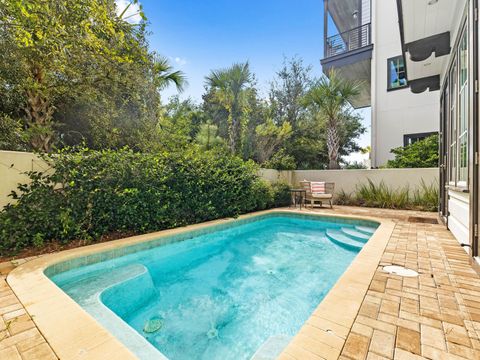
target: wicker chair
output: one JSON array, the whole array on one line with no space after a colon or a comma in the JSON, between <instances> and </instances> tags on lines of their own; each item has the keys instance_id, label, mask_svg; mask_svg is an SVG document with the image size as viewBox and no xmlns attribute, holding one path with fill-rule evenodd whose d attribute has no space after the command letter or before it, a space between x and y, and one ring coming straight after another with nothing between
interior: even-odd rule
<instances>
[{"instance_id":1,"label":"wicker chair","mask_svg":"<svg viewBox=\"0 0 480 360\"><path fill-rule=\"evenodd\" d=\"M313 209L315 202L319 202L321 207L324 202L328 201L331 209L332 207L333 209L332 202L335 184L332 182L325 182L325 189L324 193L312 193L311 181L304 180L299 183L306 192L305 199L305 206L307 206L307 203L310 203Z\"/></svg>"}]
</instances>

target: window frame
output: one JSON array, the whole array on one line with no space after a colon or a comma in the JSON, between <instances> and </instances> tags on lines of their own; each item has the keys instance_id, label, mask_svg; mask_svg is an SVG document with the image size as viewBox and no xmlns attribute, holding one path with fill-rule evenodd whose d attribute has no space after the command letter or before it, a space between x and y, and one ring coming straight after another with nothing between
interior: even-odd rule
<instances>
[{"instance_id":1,"label":"window frame","mask_svg":"<svg viewBox=\"0 0 480 360\"><path fill-rule=\"evenodd\" d=\"M387 91L394 91L407 88L409 87L406 70L405 60L403 56L402 55L398 55L393 57L387 58ZM390 66L391 62L398 60L399 59L403 60L403 65L404 69L403 72L405 75L406 84L404 85L399 86L395 87L391 87L391 82L392 84L391 77L391 70Z\"/></svg>"},{"instance_id":2,"label":"window frame","mask_svg":"<svg viewBox=\"0 0 480 360\"><path fill-rule=\"evenodd\" d=\"M437 131L433 131L431 132L413 133L405 134L403 135L403 139L404 147L405 147L414 143L413 142L409 144L407 141L407 139L416 139L417 141L422 140L430 136L434 135L438 135L440 133Z\"/></svg>"}]
</instances>

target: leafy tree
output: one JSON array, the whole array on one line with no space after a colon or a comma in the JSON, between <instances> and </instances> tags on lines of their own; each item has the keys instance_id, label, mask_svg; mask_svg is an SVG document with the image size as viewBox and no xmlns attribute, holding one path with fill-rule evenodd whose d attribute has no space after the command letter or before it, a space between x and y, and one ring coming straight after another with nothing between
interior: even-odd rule
<instances>
[{"instance_id":1,"label":"leafy tree","mask_svg":"<svg viewBox=\"0 0 480 360\"><path fill-rule=\"evenodd\" d=\"M223 146L224 141L218 134L218 130L217 126L213 124L209 121L210 122L203 123L200 127L195 139L202 149L206 150L210 150L217 147Z\"/></svg>"},{"instance_id":2,"label":"leafy tree","mask_svg":"<svg viewBox=\"0 0 480 360\"><path fill-rule=\"evenodd\" d=\"M272 105L274 121L278 123L289 122L292 126L293 131L297 129L300 121L306 115L306 110L302 103L302 99L306 94L312 81L311 74L311 66L305 66L301 58L294 57L290 59L284 58L283 65L281 69L276 74L276 78L271 82L270 87L269 98Z\"/></svg>"},{"instance_id":3,"label":"leafy tree","mask_svg":"<svg viewBox=\"0 0 480 360\"><path fill-rule=\"evenodd\" d=\"M418 168L437 167L439 162L439 148L438 135L434 134L424 139L413 143L404 147L393 148L391 151L395 156L395 160L389 160L386 167L391 168Z\"/></svg>"},{"instance_id":4,"label":"leafy tree","mask_svg":"<svg viewBox=\"0 0 480 360\"><path fill-rule=\"evenodd\" d=\"M248 100L249 86L253 83L254 79L253 75L250 70L248 62L234 64L230 67L225 69L213 70L206 78L206 85L212 89L212 97L214 101L223 107L228 117L228 126L229 146L231 153L238 154L240 150L242 129L242 118L248 111Z\"/></svg>"},{"instance_id":5,"label":"leafy tree","mask_svg":"<svg viewBox=\"0 0 480 360\"><path fill-rule=\"evenodd\" d=\"M0 102L0 111L16 119L21 118L31 147L39 151L50 151L56 139L57 129L66 142L87 137L88 142L119 146L126 142L115 138L135 133L136 128L129 129L129 119L139 119L132 124L138 125L155 119L158 103L158 92L171 82L181 87L183 82L182 74L171 70L165 59L149 52L145 36L145 21L135 26L122 18L124 11L117 17L115 1L111 0L78 0L74 1L58 0L31 0L27 2L17 1L5 1L0 8L0 90L5 99ZM103 128L107 131L99 131L99 138L95 139L92 135ZM60 121L65 127L57 128ZM126 131L121 129L126 124ZM141 10L140 16L145 17Z\"/></svg>"},{"instance_id":6,"label":"leafy tree","mask_svg":"<svg viewBox=\"0 0 480 360\"><path fill-rule=\"evenodd\" d=\"M267 119L266 122L256 127L256 156L259 163L261 164L270 159L274 152L292 135L292 127L289 122L285 122L281 125L276 125L271 119Z\"/></svg>"},{"instance_id":7,"label":"leafy tree","mask_svg":"<svg viewBox=\"0 0 480 360\"><path fill-rule=\"evenodd\" d=\"M359 83L342 79L335 70L332 69L327 76L323 76L312 87L306 95L304 99L304 104L311 109L315 116L323 121L325 125L329 164L329 169L339 169L339 164L340 150L342 146L342 133L349 125L347 121L352 119L352 115L348 111L349 103L353 98L359 94Z\"/></svg>"}]
</instances>

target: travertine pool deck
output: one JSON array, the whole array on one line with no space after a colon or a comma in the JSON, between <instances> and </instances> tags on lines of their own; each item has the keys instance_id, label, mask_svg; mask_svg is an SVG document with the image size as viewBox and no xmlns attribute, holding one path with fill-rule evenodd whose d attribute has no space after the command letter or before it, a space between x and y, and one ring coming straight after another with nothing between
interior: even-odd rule
<instances>
[{"instance_id":1,"label":"travertine pool deck","mask_svg":"<svg viewBox=\"0 0 480 360\"><path fill-rule=\"evenodd\" d=\"M326 298L279 358L286 359L428 359L480 359L480 278L471 266L469 257L445 227L440 225L407 222L410 216L436 218L435 214L416 212L346 207L337 206L332 210L315 208L314 212L332 215L351 215L381 218L391 223L392 231L378 255L364 252L362 258L366 268L372 267L371 275L360 267L358 272L341 278L343 295ZM0 359L54 359L58 358L41 333L42 325L36 327L35 316L31 318L6 281L6 276L13 268L35 258L0 264ZM417 278L404 278L382 272L382 266L391 264L401 265L417 270L421 275ZM380 238L375 240L380 247L382 243ZM308 209L301 212L313 212Z\"/></svg>"}]
</instances>

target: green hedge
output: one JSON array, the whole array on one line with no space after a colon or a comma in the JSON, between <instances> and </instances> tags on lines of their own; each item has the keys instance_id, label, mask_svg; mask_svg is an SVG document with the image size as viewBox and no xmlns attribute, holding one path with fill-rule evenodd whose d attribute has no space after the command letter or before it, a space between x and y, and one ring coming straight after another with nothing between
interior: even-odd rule
<instances>
[{"instance_id":1,"label":"green hedge","mask_svg":"<svg viewBox=\"0 0 480 360\"><path fill-rule=\"evenodd\" d=\"M7 206L0 214L0 254L6 254L32 245L41 247L47 242L54 240L66 243L74 239L93 241L106 234L117 232L143 233L186 225L224 217L234 217L244 213L288 204L288 185L282 184L271 185L257 177L258 169L252 161L245 162L239 158L217 152L203 152L193 151L181 154L161 154L137 153L128 149L96 151L84 149L75 151L65 150L45 158L55 170L49 174L30 173L31 184L21 186L12 196L18 200L17 204Z\"/></svg>"}]
</instances>

